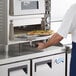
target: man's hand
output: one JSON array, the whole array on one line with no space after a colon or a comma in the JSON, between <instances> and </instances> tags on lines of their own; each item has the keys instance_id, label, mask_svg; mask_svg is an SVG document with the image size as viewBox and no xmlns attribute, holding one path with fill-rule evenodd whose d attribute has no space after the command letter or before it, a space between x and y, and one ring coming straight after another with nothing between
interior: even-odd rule
<instances>
[{"instance_id":1,"label":"man's hand","mask_svg":"<svg viewBox=\"0 0 76 76\"><path fill-rule=\"evenodd\" d=\"M40 49L44 49L45 47L45 43L43 42L38 42L37 45L38 43L38 47L36 48Z\"/></svg>"}]
</instances>

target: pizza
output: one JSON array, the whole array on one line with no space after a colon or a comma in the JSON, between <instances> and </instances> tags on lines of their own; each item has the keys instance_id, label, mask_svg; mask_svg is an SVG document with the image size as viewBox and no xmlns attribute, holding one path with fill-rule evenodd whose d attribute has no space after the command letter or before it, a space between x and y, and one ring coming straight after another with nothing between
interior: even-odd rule
<instances>
[{"instance_id":1,"label":"pizza","mask_svg":"<svg viewBox=\"0 0 76 76\"><path fill-rule=\"evenodd\" d=\"M27 32L27 35L50 35L54 33L54 31L52 30L35 30L33 31Z\"/></svg>"}]
</instances>

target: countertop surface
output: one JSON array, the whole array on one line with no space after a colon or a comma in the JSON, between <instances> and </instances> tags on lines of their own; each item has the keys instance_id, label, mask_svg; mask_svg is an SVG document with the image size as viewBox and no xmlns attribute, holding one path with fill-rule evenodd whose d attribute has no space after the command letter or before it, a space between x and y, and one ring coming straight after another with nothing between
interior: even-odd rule
<instances>
[{"instance_id":1,"label":"countertop surface","mask_svg":"<svg viewBox=\"0 0 76 76\"><path fill-rule=\"evenodd\" d=\"M30 48L29 50L27 49L23 51L11 52L13 51L7 52L9 53L1 51L0 52L0 66L3 65L14 62L17 62L27 60L41 57L53 55L61 53L64 53L65 51L65 47L54 46L50 46L52 47L49 47L45 49L39 50L35 48Z\"/></svg>"}]
</instances>

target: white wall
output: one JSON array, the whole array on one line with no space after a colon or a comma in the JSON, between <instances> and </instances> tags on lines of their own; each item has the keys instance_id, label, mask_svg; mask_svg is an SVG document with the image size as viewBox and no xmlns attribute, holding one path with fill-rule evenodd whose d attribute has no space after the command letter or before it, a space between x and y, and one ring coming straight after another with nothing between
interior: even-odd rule
<instances>
[{"instance_id":1,"label":"white wall","mask_svg":"<svg viewBox=\"0 0 76 76\"><path fill-rule=\"evenodd\" d=\"M51 29L55 31L56 32L60 26L61 24L61 22L51 22Z\"/></svg>"},{"instance_id":2,"label":"white wall","mask_svg":"<svg viewBox=\"0 0 76 76\"><path fill-rule=\"evenodd\" d=\"M76 3L76 0L51 0L51 20L53 21L62 20L62 19L64 15L67 10L71 5Z\"/></svg>"}]
</instances>

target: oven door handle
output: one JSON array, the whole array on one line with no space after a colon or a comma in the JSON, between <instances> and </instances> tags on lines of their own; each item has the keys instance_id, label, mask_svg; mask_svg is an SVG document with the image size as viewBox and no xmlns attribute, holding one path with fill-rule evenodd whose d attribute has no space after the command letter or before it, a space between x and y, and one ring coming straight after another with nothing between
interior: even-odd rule
<instances>
[{"instance_id":1,"label":"oven door handle","mask_svg":"<svg viewBox=\"0 0 76 76\"><path fill-rule=\"evenodd\" d=\"M35 68L34 66L35 69L35 73L37 68L36 67L43 64L48 64L49 67L52 68L52 60L45 60L47 61L43 61L35 63Z\"/></svg>"}]
</instances>

